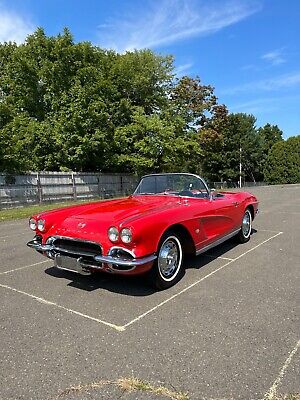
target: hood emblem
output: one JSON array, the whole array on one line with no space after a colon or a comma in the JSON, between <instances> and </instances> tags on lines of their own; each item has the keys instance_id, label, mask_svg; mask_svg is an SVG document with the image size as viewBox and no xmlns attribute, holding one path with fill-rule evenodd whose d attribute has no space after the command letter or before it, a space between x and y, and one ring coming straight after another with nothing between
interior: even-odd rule
<instances>
[{"instance_id":1,"label":"hood emblem","mask_svg":"<svg viewBox=\"0 0 300 400\"><path fill-rule=\"evenodd\" d=\"M81 222L79 223L78 224L78 228L84 228L86 225L86 223Z\"/></svg>"}]
</instances>

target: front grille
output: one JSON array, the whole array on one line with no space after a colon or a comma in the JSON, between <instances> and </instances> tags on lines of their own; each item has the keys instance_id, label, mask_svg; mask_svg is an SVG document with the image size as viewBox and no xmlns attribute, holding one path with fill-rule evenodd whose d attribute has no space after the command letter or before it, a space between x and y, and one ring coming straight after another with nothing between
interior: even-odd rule
<instances>
[{"instance_id":1,"label":"front grille","mask_svg":"<svg viewBox=\"0 0 300 400\"><path fill-rule=\"evenodd\" d=\"M93 258L95 255L102 255L102 250L100 244L88 241L74 239L61 237L55 237L50 239L52 243L53 247L53 252L57 254L57 253L71 257L77 258L81 256Z\"/></svg>"}]
</instances>

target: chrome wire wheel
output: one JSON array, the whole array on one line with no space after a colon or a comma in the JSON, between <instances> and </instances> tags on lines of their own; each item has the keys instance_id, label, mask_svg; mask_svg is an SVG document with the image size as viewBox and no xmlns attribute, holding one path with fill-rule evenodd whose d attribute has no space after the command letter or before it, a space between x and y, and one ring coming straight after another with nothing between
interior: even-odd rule
<instances>
[{"instance_id":1,"label":"chrome wire wheel","mask_svg":"<svg viewBox=\"0 0 300 400\"><path fill-rule=\"evenodd\" d=\"M179 240L176 236L168 236L164 241L160 247L158 254L158 258L157 262L158 270L159 274L164 281L169 282L173 281L178 273L181 267L182 261L182 248L181 244Z\"/></svg>"},{"instance_id":2,"label":"chrome wire wheel","mask_svg":"<svg viewBox=\"0 0 300 400\"><path fill-rule=\"evenodd\" d=\"M250 237L252 226L252 220L251 213L249 209L247 209L243 217L242 224L241 228L243 237L247 239L249 237Z\"/></svg>"}]
</instances>

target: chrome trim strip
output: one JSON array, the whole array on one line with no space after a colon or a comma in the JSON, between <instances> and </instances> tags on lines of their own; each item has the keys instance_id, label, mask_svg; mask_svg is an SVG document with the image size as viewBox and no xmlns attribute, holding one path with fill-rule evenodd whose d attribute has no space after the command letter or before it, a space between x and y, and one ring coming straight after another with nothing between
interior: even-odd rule
<instances>
[{"instance_id":1,"label":"chrome trim strip","mask_svg":"<svg viewBox=\"0 0 300 400\"><path fill-rule=\"evenodd\" d=\"M211 243L196 251L196 255L198 256L198 255L203 253L220 244L222 244L222 243L236 235L240 230L241 229L238 229L218 239L212 243Z\"/></svg>"},{"instance_id":2,"label":"chrome trim strip","mask_svg":"<svg viewBox=\"0 0 300 400\"><path fill-rule=\"evenodd\" d=\"M112 246L109 251L108 254L109 255L111 255L114 249L115 250L121 250L128 253L128 254L134 258L136 258L134 252L135 251L132 251L120 246Z\"/></svg>"},{"instance_id":3,"label":"chrome trim strip","mask_svg":"<svg viewBox=\"0 0 300 400\"><path fill-rule=\"evenodd\" d=\"M120 258L109 256L110 255L106 256L98 255L100 256L95 256L94 259L99 262L102 262L108 264L118 265L130 267L135 267L143 265L150 262L154 261L157 257L156 255L152 255L144 257L139 259L125 260ZM123 272L119 270L118 270L118 272ZM123 271L125 272L129 271L127 270L128 271Z\"/></svg>"}]
</instances>

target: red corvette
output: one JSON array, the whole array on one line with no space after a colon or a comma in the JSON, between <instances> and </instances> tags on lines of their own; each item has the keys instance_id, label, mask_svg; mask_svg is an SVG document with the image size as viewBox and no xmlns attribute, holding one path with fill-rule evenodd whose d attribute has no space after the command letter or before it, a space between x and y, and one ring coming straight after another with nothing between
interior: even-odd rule
<instances>
[{"instance_id":1,"label":"red corvette","mask_svg":"<svg viewBox=\"0 0 300 400\"><path fill-rule=\"evenodd\" d=\"M250 193L211 192L203 179L196 175L184 173L146 175L142 178L133 194L127 198L74 206L41 213L30 218L29 223L31 229L36 232L36 236L27 245L53 260L57 268L86 275L98 270L119 274L141 274L146 273L158 289L165 289L176 283L182 275L184 267L183 260L186 254L200 254L234 236L242 243L248 241L251 234L252 222L258 211L258 199Z\"/></svg>"}]
</instances>

